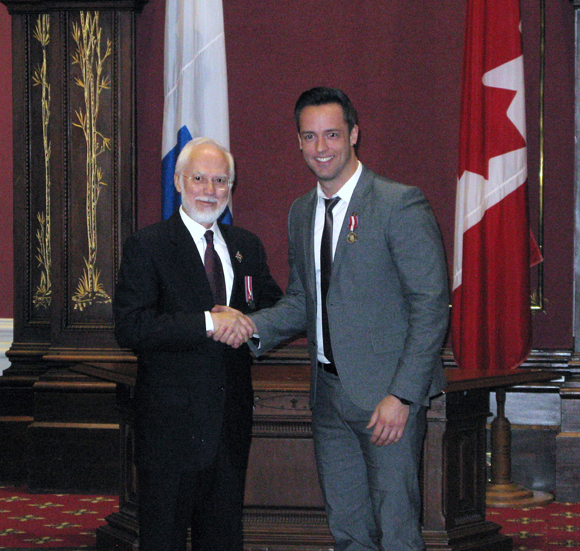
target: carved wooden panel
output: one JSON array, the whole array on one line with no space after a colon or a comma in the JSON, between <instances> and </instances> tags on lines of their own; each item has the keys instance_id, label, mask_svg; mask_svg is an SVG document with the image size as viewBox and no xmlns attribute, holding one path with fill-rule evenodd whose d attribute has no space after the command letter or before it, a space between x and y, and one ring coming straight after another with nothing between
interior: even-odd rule
<instances>
[{"instance_id":1,"label":"carved wooden panel","mask_svg":"<svg viewBox=\"0 0 580 551\"><path fill-rule=\"evenodd\" d=\"M117 348L113 336L112 298L120 256L120 246L133 228L134 176L134 87L132 71L134 21L132 12L113 10L91 11L80 10L62 13L63 34L65 41L62 52L64 83L62 133L70 138L64 145L59 206L53 211L59 222L54 231L55 246L59 261L54 270L59 285L55 292L49 359L111 355Z\"/></svg>"},{"instance_id":2,"label":"carved wooden panel","mask_svg":"<svg viewBox=\"0 0 580 551\"><path fill-rule=\"evenodd\" d=\"M54 102L55 89L48 67L51 56L49 50L51 27L51 18L47 13L13 14L12 23L13 57L14 181L14 247L15 279L14 343L8 354L10 358L25 362L39 360L49 346L52 295L50 211L51 183L52 137L48 127L58 108ZM58 33L58 18L55 26Z\"/></svg>"},{"instance_id":3,"label":"carved wooden panel","mask_svg":"<svg viewBox=\"0 0 580 551\"><path fill-rule=\"evenodd\" d=\"M15 277L14 343L7 354L13 364L0 377L0 402L9 402L23 382L27 387L25 411L32 417L39 405L49 401L54 412L49 423L21 421L18 428L19 438L7 443L7 455L27 464L29 484L34 487L58 487L62 481L51 478L57 468L50 462L58 455L60 472L77 472L77 484L91 484L96 475L89 461L81 459L94 457L93 449L101 449L103 463L117 467L117 450L110 445L111 429L92 430L94 424L103 424L110 402L97 392L84 392L93 417L82 424L69 442L55 427L78 413L79 403L68 399L76 391L81 397L83 385L98 386L97 382L78 375L67 395L53 391L59 384L53 373L82 359L100 360L122 356L113 335L112 298L121 246L135 226L135 24L136 12L146 3L142 0L4 0L12 19L13 62L14 176L14 251ZM15 444L29 438L36 446L17 450ZM0 434L10 430L0 418Z\"/></svg>"},{"instance_id":4,"label":"carved wooden panel","mask_svg":"<svg viewBox=\"0 0 580 551\"><path fill-rule=\"evenodd\" d=\"M112 298L120 256L120 246L135 226L135 142L134 53L135 13L144 2L11 2L6 3L13 20L15 261L16 298L14 344L9 354L18 362L19 357L33 358L38 362L119 355L113 336Z\"/></svg>"}]
</instances>

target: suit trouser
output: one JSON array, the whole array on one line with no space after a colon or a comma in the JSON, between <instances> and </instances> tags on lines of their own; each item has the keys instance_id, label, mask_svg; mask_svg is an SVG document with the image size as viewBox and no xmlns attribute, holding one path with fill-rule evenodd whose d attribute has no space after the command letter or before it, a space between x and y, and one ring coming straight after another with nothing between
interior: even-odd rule
<instances>
[{"instance_id":1,"label":"suit trouser","mask_svg":"<svg viewBox=\"0 0 580 551\"><path fill-rule=\"evenodd\" d=\"M373 446L369 440L373 430L366 429L372 413L356 406L346 395L337 376L318 369L317 376L316 400L312 414L314 441L318 474L324 497L330 530L336 542L335 551L382 550L386 551L423 550L424 544L421 536L420 519L421 498L418 477L422 446L426 423L426 408L413 403L403 436L399 442L383 447Z\"/></svg>"},{"instance_id":2,"label":"suit trouser","mask_svg":"<svg viewBox=\"0 0 580 551\"><path fill-rule=\"evenodd\" d=\"M187 529L191 526L192 551L243 551L242 512L244 492L245 468L235 467L229 459L226 446L222 443L214 462L207 469L182 471L138 469L140 551L186 551Z\"/></svg>"}]
</instances>

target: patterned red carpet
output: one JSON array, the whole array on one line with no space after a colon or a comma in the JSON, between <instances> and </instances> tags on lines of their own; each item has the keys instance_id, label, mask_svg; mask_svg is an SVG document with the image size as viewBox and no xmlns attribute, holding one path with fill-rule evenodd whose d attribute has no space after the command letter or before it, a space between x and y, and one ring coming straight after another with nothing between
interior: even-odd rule
<instances>
[{"instance_id":1,"label":"patterned red carpet","mask_svg":"<svg viewBox=\"0 0 580 551\"><path fill-rule=\"evenodd\" d=\"M105 517L119 508L117 496L78 495L74 494L28 494L24 488L0 487L0 550L31 549L45 548L54 551L60 549L84 551L95 549L96 543L95 529L105 523ZM513 537L513 551L557 551L566 549L580 551L580 504L553 503L548 506L519 509L487 509L488 519L503 526L502 533Z\"/></svg>"},{"instance_id":2,"label":"patterned red carpet","mask_svg":"<svg viewBox=\"0 0 580 551\"><path fill-rule=\"evenodd\" d=\"M77 550L95 549L96 544L96 528L105 523L104 518L118 508L118 497L112 496L57 494L29 494L22 488L7 487L0 487L0 550L21 549L36 549L45 548L54 551L58 549Z\"/></svg>"},{"instance_id":3,"label":"patterned red carpet","mask_svg":"<svg viewBox=\"0 0 580 551\"><path fill-rule=\"evenodd\" d=\"M580 551L580 503L552 503L546 506L515 509L487 509L487 519L503 526L502 533L513 538L513 551L556 551L566 549Z\"/></svg>"}]
</instances>

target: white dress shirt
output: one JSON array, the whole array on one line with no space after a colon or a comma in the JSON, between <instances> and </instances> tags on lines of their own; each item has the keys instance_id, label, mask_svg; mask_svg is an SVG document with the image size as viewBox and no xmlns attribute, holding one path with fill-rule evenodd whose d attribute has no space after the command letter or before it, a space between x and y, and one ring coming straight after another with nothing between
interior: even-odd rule
<instances>
[{"instance_id":1,"label":"white dress shirt","mask_svg":"<svg viewBox=\"0 0 580 551\"><path fill-rule=\"evenodd\" d=\"M330 362L324 355L323 348L321 298L320 257L320 249L325 217L325 204L324 199L328 198L324 193L318 182L318 201L316 209L314 237L315 263L316 284L317 296L317 331L318 353L318 360L324 363ZM362 171L362 165L359 160L358 166L355 172L333 197L341 198L332 210L333 218L332 255L333 259L341 229L347 213L347 209L353 193Z\"/></svg>"},{"instance_id":2,"label":"white dress shirt","mask_svg":"<svg viewBox=\"0 0 580 551\"><path fill-rule=\"evenodd\" d=\"M233 284L234 273L228 249L217 222L214 223L210 229L214 234L214 247L221 261L225 280L227 305L230 302ZM197 248L203 263L207 245L205 237L205 233L208 229L191 219L180 205L179 213ZM205 311L206 331L213 331L214 327L210 312Z\"/></svg>"}]
</instances>

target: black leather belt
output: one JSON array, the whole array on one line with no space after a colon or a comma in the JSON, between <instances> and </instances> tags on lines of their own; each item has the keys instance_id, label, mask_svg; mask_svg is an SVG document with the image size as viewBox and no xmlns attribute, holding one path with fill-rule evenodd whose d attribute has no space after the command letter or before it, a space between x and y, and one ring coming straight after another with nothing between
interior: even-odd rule
<instances>
[{"instance_id":1,"label":"black leather belt","mask_svg":"<svg viewBox=\"0 0 580 551\"><path fill-rule=\"evenodd\" d=\"M325 363L318 361L318 368L322 369L327 372L338 376L338 375L335 364L333 363Z\"/></svg>"}]
</instances>

